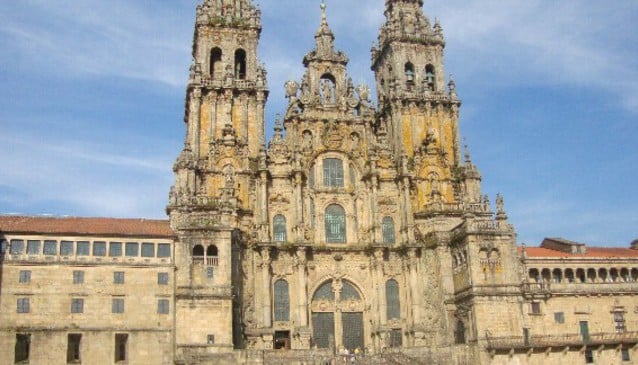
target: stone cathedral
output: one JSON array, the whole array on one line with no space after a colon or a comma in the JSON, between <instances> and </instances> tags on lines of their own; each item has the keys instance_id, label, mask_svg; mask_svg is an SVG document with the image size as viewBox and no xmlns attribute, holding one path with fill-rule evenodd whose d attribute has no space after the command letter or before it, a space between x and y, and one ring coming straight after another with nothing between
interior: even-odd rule
<instances>
[{"instance_id":1,"label":"stone cathedral","mask_svg":"<svg viewBox=\"0 0 638 365\"><path fill-rule=\"evenodd\" d=\"M423 14L423 0L385 0L385 19L371 52L376 95L365 85L355 85L347 73L348 56L335 48L325 3L317 11L315 45L302 59L306 72L284 84L288 104L274 122L274 136L266 141L264 110L269 93L266 70L257 55L262 15L250 0L205 0L197 7L190 74L186 89L184 146L173 167L176 182L169 192L168 220L0 215L0 364L83 364L174 365L288 364L305 365L347 364L536 365L576 363L615 365L638 364L638 239L627 248L594 247L560 238L547 238L537 247L518 246L500 194L493 205L481 191L481 175L460 140L459 101L454 80L445 74L443 28Z\"/></svg>"},{"instance_id":2,"label":"stone cathedral","mask_svg":"<svg viewBox=\"0 0 638 365\"><path fill-rule=\"evenodd\" d=\"M188 329L177 328L177 343L196 343L207 337L211 321L224 330L215 334L215 344L252 349L283 347L292 349L337 348L379 350L388 346L428 347L454 343L454 338L477 326L473 312L505 309L508 300L455 295L455 291L471 284L505 287L517 278L515 234L506 217L500 197L496 215L480 188L481 176L460 144L458 116L460 104L453 80L446 80L443 54L445 43L441 25L431 23L422 10L423 0L386 0L386 21L380 30L378 44L372 48L372 66L377 88L376 107L368 86L353 84L347 73L348 56L334 47L335 36L328 24L325 3L321 7L321 20L315 35L315 47L304 56L305 75L285 83L288 105L282 118L275 121L274 135L267 145L264 139L264 107L268 94L265 69L259 63L257 48L260 32L260 14L248 0L232 1L206 1L198 7L191 70L186 99L187 141L175 165L176 183L171 192L168 213L179 242L176 247L177 273L176 314L178 323L189 323ZM218 266L207 265L212 260L219 260Z\"/></svg>"}]
</instances>

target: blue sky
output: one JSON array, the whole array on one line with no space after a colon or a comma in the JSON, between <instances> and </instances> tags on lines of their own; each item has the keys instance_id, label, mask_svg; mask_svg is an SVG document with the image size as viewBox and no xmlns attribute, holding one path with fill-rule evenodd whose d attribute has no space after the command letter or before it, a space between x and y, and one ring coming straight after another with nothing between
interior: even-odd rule
<instances>
[{"instance_id":1,"label":"blue sky","mask_svg":"<svg viewBox=\"0 0 638 365\"><path fill-rule=\"evenodd\" d=\"M446 37L446 71L454 75L462 102L460 129L483 176L483 189L493 198L498 191L504 195L507 211L519 235L519 242L535 245L549 235L600 245L626 246L638 236L638 189L633 185L638 179L638 36L634 20L638 17L638 4L635 0L575 1L428 0L425 5L426 14L441 21ZM196 0L24 0L0 2L0 146L0 213L162 218L172 180L172 164L184 142L183 110ZM283 83L289 79L301 79L303 55L312 48L320 17L319 0L261 0L263 27L259 58L267 65L271 93L266 114L270 129L275 114L284 111ZM350 56L349 72L354 81L372 83L369 49L383 21L384 0L327 0L329 22L337 38L336 45Z\"/></svg>"}]
</instances>

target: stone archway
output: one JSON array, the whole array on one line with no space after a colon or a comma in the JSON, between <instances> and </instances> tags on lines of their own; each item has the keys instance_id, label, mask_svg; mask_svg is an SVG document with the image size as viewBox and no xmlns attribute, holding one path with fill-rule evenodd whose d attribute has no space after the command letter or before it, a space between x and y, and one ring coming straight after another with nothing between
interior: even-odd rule
<instances>
[{"instance_id":1,"label":"stone archway","mask_svg":"<svg viewBox=\"0 0 638 365\"><path fill-rule=\"evenodd\" d=\"M364 325L363 314L365 306L361 293L352 283L346 280L336 279L324 282L314 293L311 303L313 338L314 344L319 348L343 347L352 351L357 348L364 349Z\"/></svg>"}]
</instances>

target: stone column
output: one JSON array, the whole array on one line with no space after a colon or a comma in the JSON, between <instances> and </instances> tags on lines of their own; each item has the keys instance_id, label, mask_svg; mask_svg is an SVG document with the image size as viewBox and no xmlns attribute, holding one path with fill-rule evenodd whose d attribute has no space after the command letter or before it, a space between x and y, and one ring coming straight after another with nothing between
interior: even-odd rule
<instances>
[{"instance_id":1,"label":"stone column","mask_svg":"<svg viewBox=\"0 0 638 365\"><path fill-rule=\"evenodd\" d=\"M403 181L404 205L403 209L405 216L404 222L406 226L405 238L408 242L412 242L415 240L413 226L414 228L414 220L413 216L410 195L410 179L406 176Z\"/></svg>"},{"instance_id":2,"label":"stone column","mask_svg":"<svg viewBox=\"0 0 638 365\"><path fill-rule=\"evenodd\" d=\"M378 176L372 176L371 183L372 192L371 197L371 231L372 229L371 235L373 243L378 242L377 231L376 227L378 222L377 221L377 213L376 215L377 209L376 202L378 202Z\"/></svg>"},{"instance_id":3,"label":"stone column","mask_svg":"<svg viewBox=\"0 0 638 365\"><path fill-rule=\"evenodd\" d=\"M189 121L189 126L190 140L193 154L196 160L198 160L200 155L200 127L201 105L201 89L197 88L194 88L191 93Z\"/></svg>"},{"instance_id":4,"label":"stone column","mask_svg":"<svg viewBox=\"0 0 638 365\"><path fill-rule=\"evenodd\" d=\"M300 172L296 172L292 179L293 191L293 198L295 203L293 220L294 224L293 232L294 232L293 240L298 240L303 239L303 218L302 207L303 207L301 190L302 184L302 177Z\"/></svg>"},{"instance_id":5,"label":"stone column","mask_svg":"<svg viewBox=\"0 0 638 365\"><path fill-rule=\"evenodd\" d=\"M262 294L263 316L263 328L271 328L272 326L271 294L271 289L270 266L271 261L270 254L270 247L266 247L261 249L262 279Z\"/></svg>"},{"instance_id":6,"label":"stone column","mask_svg":"<svg viewBox=\"0 0 638 365\"><path fill-rule=\"evenodd\" d=\"M421 321L421 315L420 311L421 305L421 297L418 282L418 273L417 269L418 263L418 259L416 249L410 249L408 253L409 261L409 269L410 267L409 275L410 285L409 287L412 294L412 313L413 325L416 326L420 325Z\"/></svg>"},{"instance_id":7,"label":"stone column","mask_svg":"<svg viewBox=\"0 0 638 365\"><path fill-rule=\"evenodd\" d=\"M297 312L299 316L299 327L308 327L308 297L306 285L307 281L306 276L306 267L307 261L305 248L298 248L297 253L297 264L298 286L297 294L298 298L298 308Z\"/></svg>"},{"instance_id":8,"label":"stone column","mask_svg":"<svg viewBox=\"0 0 638 365\"><path fill-rule=\"evenodd\" d=\"M210 128L209 132L210 138L210 142L212 142L216 140L216 134L215 136L216 130L217 117L218 103L219 95L215 93L212 97L211 104L211 113Z\"/></svg>"}]
</instances>

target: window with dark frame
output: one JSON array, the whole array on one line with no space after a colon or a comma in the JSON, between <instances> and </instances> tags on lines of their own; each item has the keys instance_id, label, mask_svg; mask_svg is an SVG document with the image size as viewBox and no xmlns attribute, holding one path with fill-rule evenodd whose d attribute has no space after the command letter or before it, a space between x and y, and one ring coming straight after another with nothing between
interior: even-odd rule
<instances>
[{"instance_id":1,"label":"window with dark frame","mask_svg":"<svg viewBox=\"0 0 638 365\"><path fill-rule=\"evenodd\" d=\"M122 242L110 242L109 245L109 256L112 257L121 257L122 255Z\"/></svg>"},{"instance_id":2,"label":"window with dark frame","mask_svg":"<svg viewBox=\"0 0 638 365\"><path fill-rule=\"evenodd\" d=\"M168 299L158 299L157 308L157 313L160 314L169 314L170 308L170 303Z\"/></svg>"},{"instance_id":3,"label":"window with dark frame","mask_svg":"<svg viewBox=\"0 0 638 365\"><path fill-rule=\"evenodd\" d=\"M90 254L90 242L86 241L79 241L77 242L76 255L79 256L89 256Z\"/></svg>"},{"instance_id":4,"label":"window with dark frame","mask_svg":"<svg viewBox=\"0 0 638 365\"><path fill-rule=\"evenodd\" d=\"M30 313L30 298L18 298L17 301L17 313Z\"/></svg>"},{"instance_id":5,"label":"window with dark frame","mask_svg":"<svg viewBox=\"0 0 638 365\"><path fill-rule=\"evenodd\" d=\"M106 242L102 241L97 241L93 242L93 256L99 257L103 257L106 256Z\"/></svg>"},{"instance_id":6,"label":"window with dark frame","mask_svg":"<svg viewBox=\"0 0 638 365\"><path fill-rule=\"evenodd\" d=\"M124 298L113 298L112 301L112 313L116 314L120 314L124 313L125 307Z\"/></svg>"},{"instance_id":7,"label":"window with dark frame","mask_svg":"<svg viewBox=\"0 0 638 365\"><path fill-rule=\"evenodd\" d=\"M382 221L382 227L383 243L388 244L395 243L395 228L393 219L390 217L384 217Z\"/></svg>"},{"instance_id":8,"label":"window with dark frame","mask_svg":"<svg viewBox=\"0 0 638 365\"><path fill-rule=\"evenodd\" d=\"M22 284L30 283L31 281L31 271L29 270L21 270L19 273L19 283L24 283Z\"/></svg>"},{"instance_id":9,"label":"window with dark frame","mask_svg":"<svg viewBox=\"0 0 638 365\"><path fill-rule=\"evenodd\" d=\"M626 362L631 361L629 350L630 349L626 347L622 347L624 348L621 348L621 358L623 362Z\"/></svg>"},{"instance_id":10,"label":"window with dark frame","mask_svg":"<svg viewBox=\"0 0 638 365\"><path fill-rule=\"evenodd\" d=\"M400 319L401 316L400 311L400 307L399 286L397 280L391 279L386 282L386 316L387 320Z\"/></svg>"},{"instance_id":11,"label":"window with dark frame","mask_svg":"<svg viewBox=\"0 0 638 365\"><path fill-rule=\"evenodd\" d=\"M155 245L154 243L144 242L146 243L142 243L142 245L141 256L147 258L151 258L155 256Z\"/></svg>"},{"instance_id":12,"label":"window with dark frame","mask_svg":"<svg viewBox=\"0 0 638 365\"><path fill-rule=\"evenodd\" d=\"M114 284L124 284L125 280L125 273L123 272L114 272L113 281Z\"/></svg>"},{"instance_id":13,"label":"window with dark frame","mask_svg":"<svg viewBox=\"0 0 638 365\"><path fill-rule=\"evenodd\" d=\"M115 334L115 362L122 362L127 361L128 334Z\"/></svg>"},{"instance_id":14,"label":"window with dark frame","mask_svg":"<svg viewBox=\"0 0 638 365\"><path fill-rule=\"evenodd\" d=\"M139 256L139 243L135 242L127 242L125 246L125 255L128 257L135 257Z\"/></svg>"},{"instance_id":15,"label":"window with dark frame","mask_svg":"<svg viewBox=\"0 0 638 365\"><path fill-rule=\"evenodd\" d=\"M157 249L157 257L160 258L166 258L171 257L171 249L170 244L165 244L159 243Z\"/></svg>"},{"instance_id":16,"label":"window with dark frame","mask_svg":"<svg viewBox=\"0 0 638 365\"><path fill-rule=\"evenodd\" d=\"M45 240L43 249L44 255L51 256L57 255L57 241L53 240Z\"/></svg>"},{"instance_id":17,"label":"window with dark frame","mask_svg":"<svg viewBox=\"0 0 638 365\"><path fill-rule=\"evenodd\" d=\"M565 322L564 313L565 312L555 312L554 315L555 322L559 324L563 324Z\"/></svg>"},{"instance_id":18,"label":"window with dark frame","mask_svg":"<svg viewBox=\"0 0 638 365\"><path fill-rule=\"evenodd\" d=\"M14 361L17 365L17 363L25 362L29 361L30 357L31 334L16 334L16 341L14 351Z\"/></svg>"},{"instance_id":19,"label":"window with dark frame","mask_svg":"<svg viewBox=\"0 0 638 365\"><path fill-rule=\"evenodd\" d=\"M78 363L81 361L80 354L81 343L82 335L80 334L68 334L67 339L67 363Z\"/></svg>"},{"instance_id":20,"label":"window with dark frame","mask_svg":"<svg viewBox=\"0 0 638 365\"><path fill-rule=\"evenodd\" d=\"M73 284L83 284L84 282L84 271L76 270L74 271L73 272Z\"/></svg>"},{"instance_id":21,"label":"window with dark frame","mask_svg":"<svg viewBox=\"0 0 638 365\"><path fill-rule=\"evenodd\" d=\"M332 204L326 208L324 217L325 219L325 238L327 243L346 243L346 217L345 210L341 206L336 204Z\"/></svg>"},{"instance_id":22,"label":"window with dark frame","mask_svg":"<svg viewBox=\"0 0 638 365\"><path fill-rule=\"evenodd\" d=\"M78 298L73 298L71 304L71 313L77 314L84 313L84 299Z\"/></svg>"},{"instance_id":23,"label":"window with dark frame","mask_svg":"<svg viewBox=\"0 0 638 365\"><path fill-rule=\"evenodd\" d=\"M158 285L168 285L169 278L169 274L167 273L158 273Z\"/></svg>"},{"instance_id":24,"label":"window with dark frame","mask_svg":"<svg viewBox=\"0 0 638 365\"><path fill-rule=\"evenodd\" d=\"M530 306L531 312L531 314L541 314L541 303L539 302L531 302Z\"/></svg>"},{"instance_id":25,"label":"window with dark frame","mask_svg":"<svg viewBox=\"0 0 638 365\"><path fill-rule=\"evenodd\" d=\"M613 312L615 327L616 334L617 333L622 333L626 331L626 325L624 311L620 310L618 310Z\"/></svg>"},{"instance_id":26,"label":"window with dark frame","mask_svg":"<svg viewBox=\"0 0 638 365\"><path fill-rule=\"evenodd\" d=\"M324 186L331 187L344 187L344 175L343 164L342 160L334 158L327 158L323 160L323 174Z\"/></svg>"},{"instance_id":27,"label":"window with dark frame","mask_svg":"<svg viewBox=\"0 0 638 365\"><path fill-rule=\"evenodd\" d=\"M40 251L41 245L41 241L39 240L28 240L27 243L27 254L30 255L37 255L41 254L41 249Z\"/></svg>"},{"instance_id":28,"label":"window with dark frame","mask_svg":"<svg viewBox=\"0 0 638 365\"><path fill-rule=\"evenodd\" d=\"M61 241L60 246L60 255L63 256L72 256L74 253L74 242L72 241Z\"/></svg>"},{"instance_id":29,"label":"window with dark frame","mask_svg":"<svg viewBox=\"0 0 638 365\"><path fill-rule=\"evenodd\" d=\"M274 283L274 291L273 295L274 299L274 320L279 322L280 321L290 321L290 309L289 288L288 284L285 280L281 279Z\"/></svg>"},{"instance_id":30,"label":"window with dark frame","mask_svg":"<svg viewBox=\"0 0 638 365\"><path fill-rule=\"evenodd\" d=\"M25 247L24 240L14 239L13 238L10 242L10 254L17 255L24 254Z\"/></svg>"},{"instance_id":31,"label":"window with dark frame","mask_svg":"<svg viewBox=\"0 0 638 365\"><path fill-rule=\"evenodd\" d=\"M273 235L274 241L279 242L285 242L287 238L286 235L287 231L286 224L286 219L284 215L278 214L273 219Z\"/></svg>"}]
</instances>

